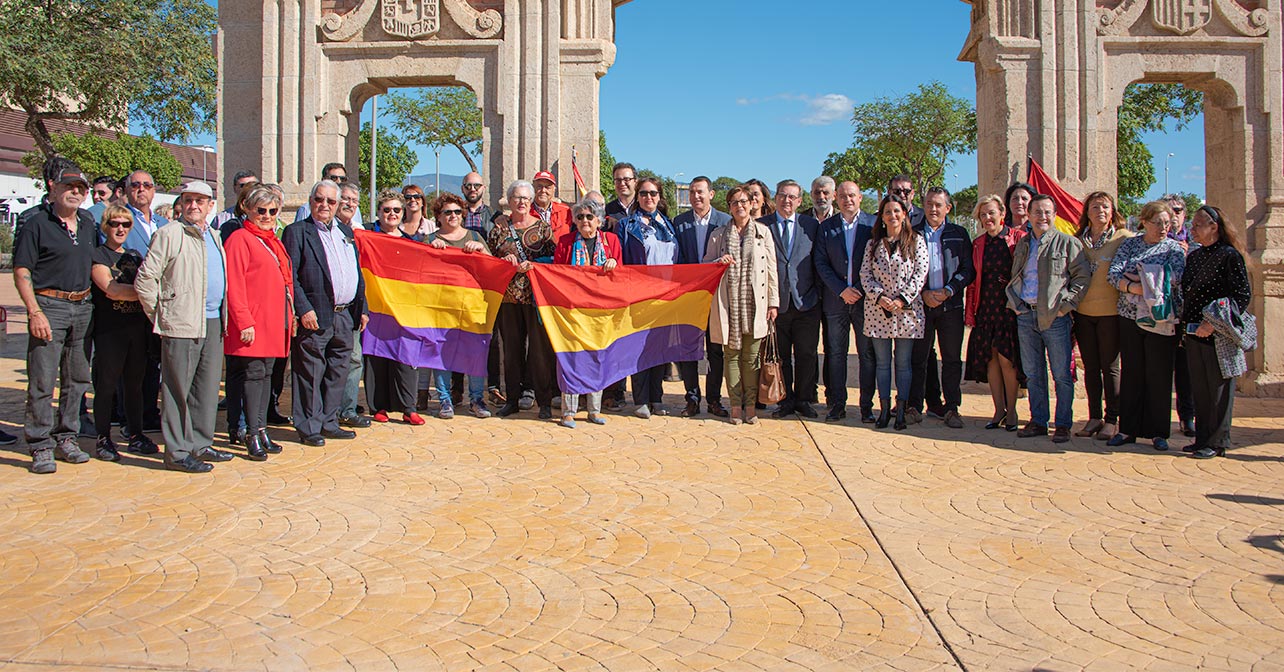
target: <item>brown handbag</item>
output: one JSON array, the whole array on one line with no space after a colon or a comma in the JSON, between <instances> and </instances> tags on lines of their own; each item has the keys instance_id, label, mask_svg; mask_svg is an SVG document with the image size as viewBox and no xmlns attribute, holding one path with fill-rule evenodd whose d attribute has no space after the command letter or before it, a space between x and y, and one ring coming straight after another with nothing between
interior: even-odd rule
<instances>
[{"instance_id":1,"label":"brown handbag","mask_svg":"<svg viewBox=\"0 0 1284 672\"><path fill-rule=\"evenodd\" d=\"M780 366L780 360L774 328L764 339L758 358L759 372L758 401L763 404L770 404L780 402L785 396L785 388Z\"/></svg>"}]
</instances>

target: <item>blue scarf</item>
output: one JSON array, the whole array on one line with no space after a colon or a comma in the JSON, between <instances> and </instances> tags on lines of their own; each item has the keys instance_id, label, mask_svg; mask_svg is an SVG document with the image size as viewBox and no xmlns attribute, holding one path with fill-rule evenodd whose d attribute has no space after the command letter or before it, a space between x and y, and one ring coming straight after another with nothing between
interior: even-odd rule
<instances>
[{"instance_id":1,"label":"blue scarf","mask_svg":"<svg viewBox=\"0 0 1284 672\"><path fill-rule=\"evenodd\" d=\"M645 218L650 220L649 228L653 231L657 240L667 243L674 242L676 238L672 225L662 214L656 211L650 213L639 210L631 217L634 223L630 228L631 235L641 240L645 239L644 233L649 226L644 224L641 219Z\"/></svg>"},{"instance_id":2,"label":"blue scarf","mask_svg":"<svg viewBox=\"0 0 1284 672\"><path fill-rule=\"evenodd\" d=\"M589 258L586 242L586 239L582 237L577 238L573 245L571 266L601 266L605 264L607 257L604 248L604 241L599 233L596 239L596 244L594 248L592 259Z\"/></svg>"}]
</instances>

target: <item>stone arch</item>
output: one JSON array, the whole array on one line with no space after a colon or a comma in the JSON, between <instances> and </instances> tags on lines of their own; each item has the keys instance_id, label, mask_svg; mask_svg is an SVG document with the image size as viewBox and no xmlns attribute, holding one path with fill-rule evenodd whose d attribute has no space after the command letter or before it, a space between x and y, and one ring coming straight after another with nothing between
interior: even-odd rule
<instances>
[{"instance_id":1,"label":"stone arch","mask_svg":"<svg viewBox=\"0 0 1284 672\"><path fill-rule=\"evenodd\" d=\"M1245 223L1256 264L1254 307L1260 322L1284 320L1284 222L1284 83L1280 75L1283 56L1280 0L967 0L972 6L972 29L959 58L976 64L978 127L978 174L982 192L999 189L1025 175L1027 156L1032 155L1072 194L1116 187L1118 110L1127 86L1135 82L1175 82L1205 92L1206 196L1233 220ZM1284 395L1284 339L1264 331L1250 359L1253 372L1242 380L1249 392Z\"/></svg>"}]
</instances>

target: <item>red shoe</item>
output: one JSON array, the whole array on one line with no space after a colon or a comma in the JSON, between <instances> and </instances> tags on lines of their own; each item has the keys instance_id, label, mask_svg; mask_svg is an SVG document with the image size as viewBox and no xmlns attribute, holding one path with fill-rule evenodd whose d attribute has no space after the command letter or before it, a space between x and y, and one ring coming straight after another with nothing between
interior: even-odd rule
<instances>
[{"instance_id":1,"label":"red shoe","mask_svg":"<svg viewBox=\"0 0 1284 672\"><path fill-rule=\"evenodd\" d=\"M403 419L405 423L417 426L426 424L426 422L417 412L411 412L403 415Z\"/></svg>"},{"instance_id":2,"label":"red shoe","mask_svg":"<svg viewBox=\"0 0 1284 672\"><path fill-rule=\"evenodd\" d=\"M390 420L387 412L383 410L378 410L373 416L373 421L381 423L386 423Z\"/></svg>"}]
</instances>

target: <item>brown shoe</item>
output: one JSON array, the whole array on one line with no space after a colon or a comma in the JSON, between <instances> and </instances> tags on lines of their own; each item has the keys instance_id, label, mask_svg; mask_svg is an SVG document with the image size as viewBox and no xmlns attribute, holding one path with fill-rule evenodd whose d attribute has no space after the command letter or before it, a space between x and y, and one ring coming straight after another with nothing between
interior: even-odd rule
<instances>
[{"instance_id":1,"label":"brown shoe","mask_svg":"<svg viewBox=\"0 0 1284 672\"><path fill-rule=\"evenodd\" d=\"M700 413L700 407L698 402L687 402L687 403L684 409L681 413L681 417L685 417L688 418L698 416Z\"/></svg>"},{"instance_id":2,"label":"brown shoe","mask_svg":"<svg viewBox=\"0 0 1284 672\"><path fill-rule=\"evenodd\" d=\"M962 418L958 412L954 410L948 410L944 416L944 424L950 428L959 429L964 427L964 423Z\"/></svg>"},{"instance_id":3,"label":"brown shoe","mask_svg":"<svg viewBox=\"0 0 1284 672\"><path fill-rule=\"evenodd\" d=\"M1075 432L1075 437L1091 437L1097 434L1104 427L1104 422L1099 419L1090 419L1082 429Z\"/></svg>"},{"instance_id":4,"label":"brown shoe","mask_svg":"<svg viewBox=\"0 0 1284 672\"><path fill-rule=\"evenodd\" d=\"M1057 427L1054 431L1052 441L1055 443L1064 443L1070 441L1070 433L1068 428L1062 427Z\"/></svg>"},{"instance_id":5,"label":"brown shoe","mask_svg":"<svg viewBox=\"0 0 1284 672\"><path fill-rule=\"evenodd\" d=\"M1045 436L1048 432L1047 426L1036 424L1034 422L1030 422L1025 427L1018 431L1017 436L1020 438L1028 438L1038 436Z\"/></svg>"}]
</instances>

